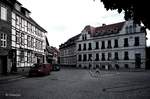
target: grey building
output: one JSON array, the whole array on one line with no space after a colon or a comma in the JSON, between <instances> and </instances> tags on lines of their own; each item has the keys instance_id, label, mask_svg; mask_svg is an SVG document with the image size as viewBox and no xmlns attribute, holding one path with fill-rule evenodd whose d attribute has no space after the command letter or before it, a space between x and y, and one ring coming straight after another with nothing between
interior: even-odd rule
<instances>
[{"instance_id":1,"label":"grey building","mask_svg":"<svg viewBox=\"0 0 150 99\"><path fill-rule=\"evenodd\" d=\"M110 69L121 69L128 68L126 69L141 68L145 68L146 56L146 32L144 28L136 24L134 24L132 20L128 21L107 25L105 24L101 25L103 26L97 27L87 26L83 29L79 38L76 42L76 49L77 63L77 67L87 68L91 68Z\"/></svg>"},{"instance_id":2,"label":"grey building","mask_svg":"<svg viewBox=\"0 0 150 99\"><path fill-rule=\"evenodd\" d=\"M9 69L9 65L10 61L9 56L9 52L11 49L10 44L11 46L11 40L10 42L11 38L11 11L13 7L12 2L11 2L8 0L1 0L0 3L0 74L3 73L1 74L6 74Z\"/></svg>"},{"instance_id":3,"label":"grey building","mask_svg":"<svg viewBox=\"0 0 150 99\"><path fill-rule=\"evenodd\" d=\"M59 60L60 59L59 61L61 65L70 66L76 66L77 62L76 57L76 46L77 48L76 44L76 40L79 38L80 34L78 35L77 35L71 38L63 44L62 44L59 46L60 56Z\"/></svg>"}]
</instances>

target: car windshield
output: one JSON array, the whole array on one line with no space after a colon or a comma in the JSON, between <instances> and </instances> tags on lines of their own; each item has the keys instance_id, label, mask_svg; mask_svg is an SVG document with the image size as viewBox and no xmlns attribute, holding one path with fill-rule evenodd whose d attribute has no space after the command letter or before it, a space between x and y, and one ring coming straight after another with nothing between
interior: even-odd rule
<instances>
[{"instance_id":1,"label":"car windshield","mask_svg":"<svg viewBox=\"0 0 150 99\"><path fill-rule=\"evenodd\" d=\"M33 68L37 68L41 66L41 64L33 64Z\"/></svg>"}]
</instances>

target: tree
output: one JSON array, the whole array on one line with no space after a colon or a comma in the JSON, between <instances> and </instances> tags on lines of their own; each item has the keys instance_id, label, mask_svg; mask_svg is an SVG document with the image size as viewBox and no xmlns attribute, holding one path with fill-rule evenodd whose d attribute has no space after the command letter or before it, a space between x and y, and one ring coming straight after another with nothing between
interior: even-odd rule
<instances>
[{"instance_id":1,"label":"tree","mask_svg":"<svg viewBox=\"0 0 150 99\"><path fill-rule=\"evenodd\" d=\"M143 25L150 30L150 15L148 13L149 8L150 4L149 6L149 1L147 0L101 0L102 3L103 1L104 6L106 9L107 10L118 10L118 11L120 14L123 10L125 14L124 16L125 20L133 19L135 23L141 24L141 23L145 24Z\"/></svg>"}]
</instances>

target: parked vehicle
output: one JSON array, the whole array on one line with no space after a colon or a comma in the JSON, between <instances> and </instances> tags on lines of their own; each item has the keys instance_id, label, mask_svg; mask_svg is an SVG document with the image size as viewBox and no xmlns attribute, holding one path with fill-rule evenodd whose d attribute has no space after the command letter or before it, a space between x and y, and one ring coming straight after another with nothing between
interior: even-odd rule
<instances>
[{"instance_id":1,"label":"parked vehicle","mask_svg":"<svg viewBox=\"0 0 150 99\"><path fill-rule=\"evenodd\" d=\"M49 75L52 70L52 65L50 64L35 64L30 68L29 72L29 76L38 76Z\"/></svg>"},{"instance_id":2,"label":"parked vehicle","mask_svg":"<svg viewBox=\"0 0 150 99\"><path fill-rule=\"evenodd\" d=\"M55 71L59 71L60 69L60 65L58 64L53 64L52 66L52 70Z\"/></svg>"}]
</instances>

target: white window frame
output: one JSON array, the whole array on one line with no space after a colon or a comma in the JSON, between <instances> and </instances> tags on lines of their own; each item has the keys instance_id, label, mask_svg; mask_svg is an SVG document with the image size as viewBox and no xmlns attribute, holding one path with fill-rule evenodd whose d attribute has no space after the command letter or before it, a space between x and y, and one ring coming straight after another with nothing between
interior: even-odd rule
<instances>
[{"instance_id":1,"label":"white window frame","mask_svg":"<svg viewBox=\"0 0 150 99\"><path fill-rule=\"evenodd\" d=\"M7 21L7 8L3 6L1 6L1 10L0 8L1 12L0 16L1 14L0 18L1 17L2 20Z\"/></svg>"},{"instance_id":2,"label":"white window frame","mask_svg":"<svg viewBox=\"0 0 150 99\"><path fill-rule=\"evenodd\" d=\"M1 45L0 46L3 47L7 47L7 34L3 33L1 33L0 38Z\"/></svg>"},{"instance_id":3,"label":"white window frame","mask_svg":"<svg viewBox=\"0 0 150 99\"><path fill-rule=\"evenodd\" d=\"M21 42L21 36L19 35L21 35L19 31L16 31L16 44L20 44Z\"/></svg>"}]
</instances>

